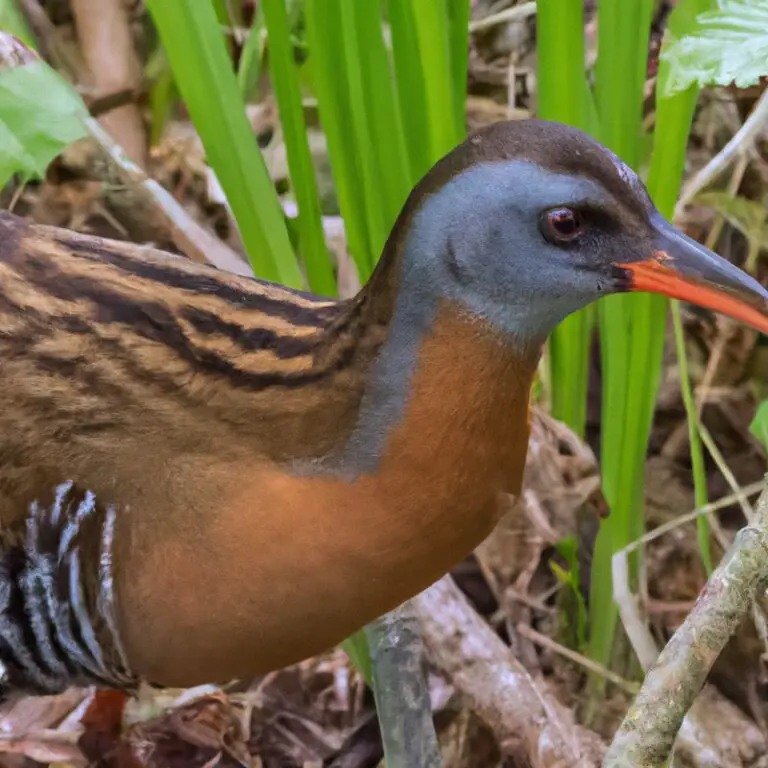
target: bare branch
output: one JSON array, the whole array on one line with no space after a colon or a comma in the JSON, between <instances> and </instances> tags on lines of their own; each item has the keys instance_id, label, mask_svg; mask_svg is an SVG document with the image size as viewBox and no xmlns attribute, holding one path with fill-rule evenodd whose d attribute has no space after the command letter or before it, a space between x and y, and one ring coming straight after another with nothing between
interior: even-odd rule
<instances>
[{"instance_id":1,"label":"bare branch","mask_svg":"<svg viewBox=\"0 0 768 768\"><path fill-rule=\"evenodd\" d=\"M615 736L604 762L604 768L622 768L627 765L654 768L664 766L686 715L701 689L714 662L749 610L756 592L768 585L768 485L757 504L757 513L753 523L739 532L733 545L709 580L692 611L651 667L640 692Z\"/></svg>"},{"instance_id":2,"label":"bare branch","mask_svg":"<svg viewBox=\"0 0 768 768\"><path fill-rule=\"evenodd\" d=\"M220 239L196 222L171 194L133 162L94 118L89 117L84 120L92 136L115 165L123 182L135 191L145 205L151 206L165 221L170 230L174 243L191 259L198 262L206 261L221 269L245 276L252 276L253 272L248 263L242 259Z\"/></svg>"},{"instance_id":3,"label":"bare branch","mask_svg":"<svg viewBox=\"0 0 768 768\"><path fill-rule=\"evenodd\" d=\"M135 48L127 10L122 0L71 0L71 7L76 22L77 32L83 56L88 65L94 96L103 97L120 91L139 92L142 82L142 68ZM145 165L147 148L146 134L138 106L132 102L117 107L102 115L99 119L107 132L121 145L128 156L140 165Z\"/></svg>"},{"instance_id":4,"label":"bare branch","mask_svg":"<svg viewBox=\"0 0 768 768\"><path fill-rule=\"evenodd\" d=\"M581 768L597 765L604 748L597 735L573 723L573 715L548 693L544 684L534 680L502 641L473 609L450 577L446 576L413 600L427 650L432 660L451 680L464 697L469 707L493 732L503 752L537 768L552 768L566 765Z\"/></svg>"},{"instance_id":5,"label":"bare branch","mask_svg":"<svg viewBox=\"0 0 768 768\"><path fill-rule=\"evenodd\" d=\"M469 28L470 32L476 32L487 29L497 25L518 21L522 21L536 14L536 2L530 1L471 22Z\"/></svg>"}]
</instances>

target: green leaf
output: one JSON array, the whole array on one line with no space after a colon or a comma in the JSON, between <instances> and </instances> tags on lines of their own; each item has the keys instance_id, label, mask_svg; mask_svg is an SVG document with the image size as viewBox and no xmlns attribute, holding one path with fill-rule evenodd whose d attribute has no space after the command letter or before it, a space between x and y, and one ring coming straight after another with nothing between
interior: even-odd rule
<instances>
[{"instance_id":1,"label":"green leaf","mask_svg":"<svg viewBox=\"0 0 768 768\"><path fill-rule=\"evenodd\" d=\"M65 80L19 41L6 33L0 32L0 185L6 184L13 174L20 173L27 177L42 177L48 165L65 147L88 134L82 119L88 115L84 102Z\"/></svg>"},{"instance_id":2,"label":"green leaf","mask_svg":"<svg viewBox=\"0 0 768 768\"><path fill-rule=\"evenodd\" d=\"M763 75L768 74L768 0L719 0L717 9L697 15L686 30L670 30L670 41L661 52L661 59L670 64L667 79L659 85L665 95L671 95L695 84L701 87L734 83L740 88L755 84Z\"/></svg>"},{"instance_id":3,"label":"green leaf","mask_svg":"<svg viewBox=\"0 0 768 768\"><path fill-rule=\"evenodd\" d=\"M30 47L34 47L34 42L33 37L25 18L19 9L16 0L0 0L0 30L9 32L18 38L26 45Z\"/></svg>"},{"instance_id":4,"label":"green leaf","mask_svg":"<svg viewBox=\"0 0 768 768\"><path fill-rule=\"evenodd\" d=\"M371 662L368 641L364 631L360 630L342 642L341 647L361 674L368 686L372 687L373 683L372 667Z\"/></svg>"},{"instance_id":5,"label":"green leaf","mask_svg":"<svg viewBox=\"0 0 768 768\"><path fill-rule=\"evenodd\" d=\"M761 441L768 452L768 399L760 404L750 425L750 432Z\"/></svg>"},{"instance_id":6,"label":"green leaf","mask_svg":"<svg viewBox=\"0 0 768 768\"><path fill-rule=\"evenodd\" d=\"M575 536L569 536L555 543L555 548L567 562L569 571L562 569L554 560L549 563L555 577L570 588L575 602L576 612L575 642L579 651L586 645L587 615L586 603L580 589L580 568L578 558L578 543Z\"/></svg>"}]
</instances>

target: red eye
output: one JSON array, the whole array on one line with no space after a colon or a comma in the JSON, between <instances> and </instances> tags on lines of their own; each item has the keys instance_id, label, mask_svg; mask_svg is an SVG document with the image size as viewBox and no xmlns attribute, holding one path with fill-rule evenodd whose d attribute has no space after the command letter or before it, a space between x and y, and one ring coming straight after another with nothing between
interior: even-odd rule
<instances>
[{"instance_id":1,"label":"red eye","mask_svg":"<svg viewBox=\"0 0 768 768\"><path fill-rule=\"evenodd\" d=\"M577 212L569 208L558 208L546 212L546 233L551 240L562 243L572 241L582 233L582 222L580 217Z\"/></svg>"}]
</instances>

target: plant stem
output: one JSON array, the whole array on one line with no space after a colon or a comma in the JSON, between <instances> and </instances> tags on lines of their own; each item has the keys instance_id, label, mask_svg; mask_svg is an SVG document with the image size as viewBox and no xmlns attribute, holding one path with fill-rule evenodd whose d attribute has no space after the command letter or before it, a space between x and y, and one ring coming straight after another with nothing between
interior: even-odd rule
<instances>
[{"instance_id":1,"label":"plant stem","mask_svg":"<svg viewBox=\"0 0 768 768\"><path fill-rule=\"evenodd\" d=\"M423 667L423 647L418 621L409 603L405 604L368 625L365 630L368 640L373 672L374 691L387 768L440 768L442 763L432 717L430 698Z\"/></svg>"}]
</instances>

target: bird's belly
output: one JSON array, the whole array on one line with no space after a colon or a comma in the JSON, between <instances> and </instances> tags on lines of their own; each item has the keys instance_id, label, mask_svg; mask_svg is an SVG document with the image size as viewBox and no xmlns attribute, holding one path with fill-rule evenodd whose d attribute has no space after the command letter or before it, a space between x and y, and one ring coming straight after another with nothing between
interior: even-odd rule
<instances>
[{"instance_id":1,"label":"bird's belly","mask_svg":"<svg viewBox=\"0 0 768 768\"><path fill-rule=\"evenodd\" d=\"M183 686L253 676L292 663L332 647L366 623L424 589L464 557L487 535L498 515L497 499L492 493L479 503L475 493L471 507L447 508L443 495L414 496L403 489L384 487L380 478L369 477L350 483L330 478L296 478L277 471L264 471L219 506L204 536L182 529L161 540L143 541L138 523L131 549L125 552L119 591L124 639L136 671L154 683Z\"/></svg>"}]
</instances>

